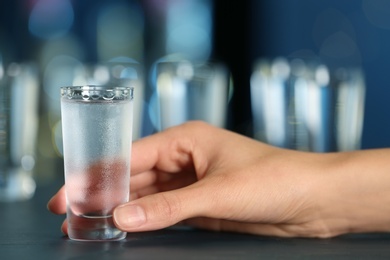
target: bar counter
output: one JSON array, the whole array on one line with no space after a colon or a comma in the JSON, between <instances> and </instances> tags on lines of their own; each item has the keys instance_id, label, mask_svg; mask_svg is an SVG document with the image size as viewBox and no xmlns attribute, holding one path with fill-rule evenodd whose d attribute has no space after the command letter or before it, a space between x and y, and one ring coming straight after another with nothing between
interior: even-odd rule
<instances>
[{"instance_id":1,"label":"bar counter","mask_svg":"<svg viewBox=\"0 0 390 260\"><path fill-rule=\"evenodd\" d=\"M59 228L65 216L55 216L47 211L46 204L49 199L61 184L43 186L38 188L34 197L28 201L8 203L0 203L0 259L58 259L166 259L315 259L390 259L390 234L361 234L347 235L329 239L278 238L229 233L222 233L184 228L170 228L158 231L139 233L129 233L126 239L118 242L82 242L72 241L62 234Z\"/></svg>"}]
</instances>

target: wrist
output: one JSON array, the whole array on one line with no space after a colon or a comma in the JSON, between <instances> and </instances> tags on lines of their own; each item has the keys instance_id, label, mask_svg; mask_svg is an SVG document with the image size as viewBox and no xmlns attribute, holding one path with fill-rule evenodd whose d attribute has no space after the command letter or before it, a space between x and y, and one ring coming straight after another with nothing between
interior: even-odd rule
<instances>
[{"instance_id":1,"label":"wrist","mask_svg":"<svg viewBox=\"0 0 390 260\"><path fill-rule=\"evenodd\" d=\"M327 169L321 175L314 191L318 198L318 210L320 221L324 224L323 236L333 236L348 233L379 232L390 232L390 166L388 162L390 155L390 150L384 149L383 150L350 152L324 155L328 159Z\"/></svg>"}]
</instances>

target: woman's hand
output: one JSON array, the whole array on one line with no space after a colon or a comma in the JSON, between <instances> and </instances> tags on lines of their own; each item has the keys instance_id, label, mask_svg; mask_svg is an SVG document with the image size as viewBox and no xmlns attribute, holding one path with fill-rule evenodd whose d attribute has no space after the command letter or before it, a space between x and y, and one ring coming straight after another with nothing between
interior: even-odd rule
<instances>
[{"instance_id":1,"label":"woman's hand","mask_svg":"<svg viewBox=\"0 0 390 260\"><path fill-rule=\"evenodd\" d=\"M288 237L329 237L350 232L390 231L390 167L387 159L390 155L388 150L342 153L316 154L276 148L237 134L199 122L191 122L167 130L138 141L133 144L131 164L130 202L117 207L114 212L114 221L119 229L129 232L135 232L160 229L180 223L184 223L196 227L218 231L228 231ZM48 207L53 213L62 214L67 210L63 188L49 202ZM65 222L62 228L65 233L67 229Z\"/></svg>"}]
</instances>

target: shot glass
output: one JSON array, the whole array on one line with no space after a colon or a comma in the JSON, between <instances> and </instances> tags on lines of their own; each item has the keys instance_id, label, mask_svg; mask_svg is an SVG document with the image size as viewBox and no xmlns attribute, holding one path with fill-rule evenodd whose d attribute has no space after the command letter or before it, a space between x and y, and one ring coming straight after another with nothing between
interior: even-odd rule
<instances>
[{"instance_id":1,"label":"shot glass","mask_svg":"<svg viewBox=\"0 0 390 260\"><path fill-rule=\"evenodd\" d=\"M70 240L119 240L125 238L126 234L115 227L112 216L114 208L120 204L127 202L129 198L130 170L130 163L132 139L133 99L133 88L127 87L86 85L86 86L61 87L61 111L63 135L63 147L67 209L68 233Z\"/></svg>"}]
</instances>

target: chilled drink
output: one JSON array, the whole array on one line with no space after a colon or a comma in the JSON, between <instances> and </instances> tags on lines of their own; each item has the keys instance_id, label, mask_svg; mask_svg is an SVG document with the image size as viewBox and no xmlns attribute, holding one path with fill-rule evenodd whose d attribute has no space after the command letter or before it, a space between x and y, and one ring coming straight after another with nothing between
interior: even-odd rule
<instances>
[{"instance_id":1,"label":"chilled drink","mask_svg":"<svg viewBox=\"0 0 390 260\"><path fill-rule=\"evenodd\" d=\"M67 206L68 230L69 238L77 240L116 240L124 238L126 234L115 227L112 218L112 213L116 206L128 201L129 196L131 143L132 137L132 94L131 89L122 88L116 89L110 89L94 86L85 86L83 87L63 88L61 101L65 179Z\"/></svg>"}]
</instances>

